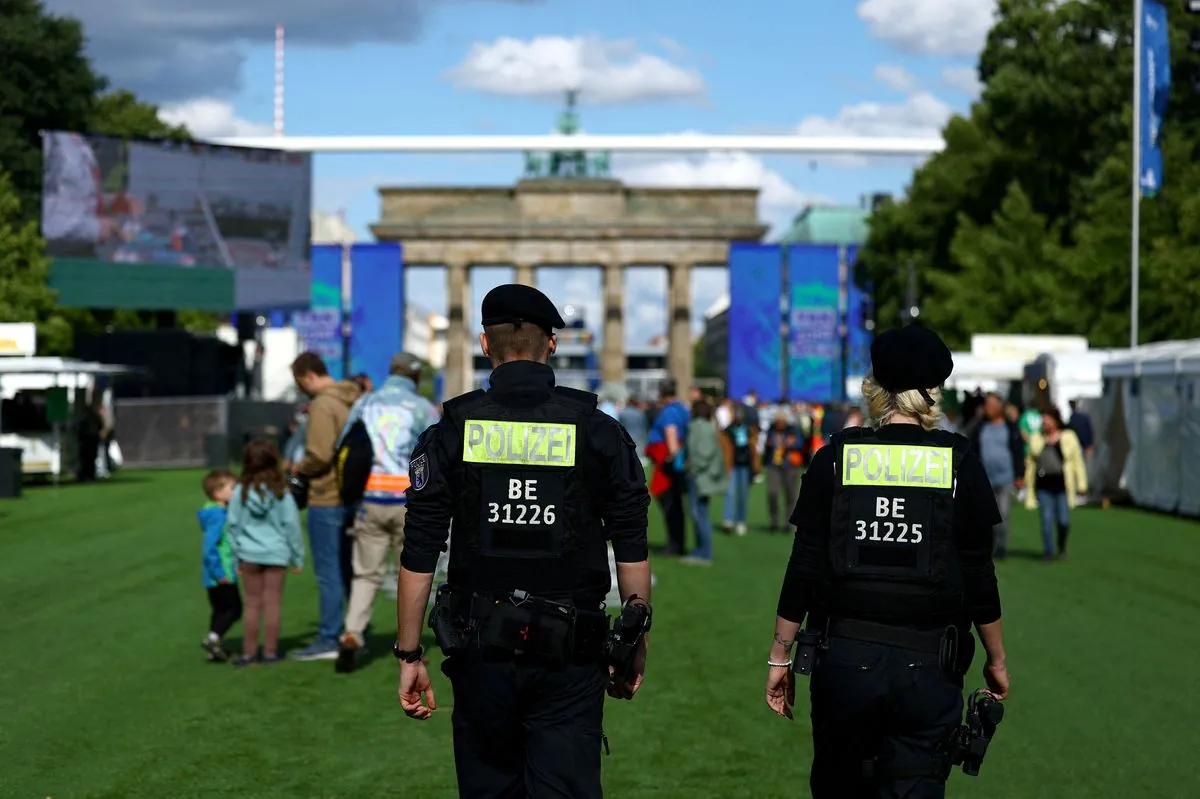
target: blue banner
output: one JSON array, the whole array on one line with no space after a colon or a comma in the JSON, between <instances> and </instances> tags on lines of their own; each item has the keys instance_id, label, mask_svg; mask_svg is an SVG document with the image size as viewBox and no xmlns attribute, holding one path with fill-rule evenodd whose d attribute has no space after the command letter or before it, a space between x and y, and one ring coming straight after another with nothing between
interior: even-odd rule
<instances>
[{"instance_id":1,"label":"blue banner","mask_svg":"<svg viewBox=\"0 0 1200 799\"><path fill-rule=\"evenodd\" d=\"M841 390L836 380L840 367L841 348L838 334L839 298L839 247L835 245L800 244L790 246L788 253L789 286L788 377L789 400L822 403L841 399Z\"/></svg>"},{"instance_id":2,"label":"blue banner","mask_svg":"<svg viewBox=\"0 0 1200 799\"><path fill-rule=\"evenodd\" d=\"M403 295L403 266L401 245L397 243L357 244L351 248L351 305L350 374L366 373L377 387L387 378L391 357L402 351L405 322Z\"/></svg>"},{"instance_id":3,"label":"blue banner","mask_svg":"<svg viewBox=\"0 0 1200 799\"><path fill-rule=\"evenodd\" d=\"M1143 196L1154 197L1161 188L1163 179L1163 160L1159 144L1162 121L1167 110L1171 80L1169 35L1166 10L1158 0L1144 0L1141 24L1141 40L1140 116L1139 120L1141 151L1138 155L1141 192Z\"/></svg>"},{"instance_id":4,"label":"blue banner","mask_svg":"<svg viewBox=\"0 0 1200 799\"><path fill-rule=\"evenodd\" d=\"M309 339L302 337L302 347L327 354L321 354L330 373L336 380L345 377L344 344L341 332L342 278L343 247L339 245L316 245L312 248L311 259L310 305L312 310L325 312L319 318L322 323L327 323L331 313L336 320L336 333L331 333L327 324L314 324L311 333L317 338ZM310 322L302 317L301 323Z\"/></svg>"},{"instance_id":5,"label":"blue banner","mask_svg":"<svg viewBox=\"0 0 1200 799\"><path fill-rule=\"evenodd\" d=\"M782 375L780 323L781 319L782 253L779 246L759 243L735 242L729 248L730 307L728 314L728 395L737 399L754 390L763 400L776 400L781 393Z\"/></svg>"}]
</instances>

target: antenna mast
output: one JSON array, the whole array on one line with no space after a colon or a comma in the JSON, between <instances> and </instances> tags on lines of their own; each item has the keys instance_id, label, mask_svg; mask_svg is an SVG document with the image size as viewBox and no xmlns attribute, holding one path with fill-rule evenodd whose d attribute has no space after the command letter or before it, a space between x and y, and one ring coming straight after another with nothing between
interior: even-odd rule
<instances>
[{"instance_id":1,"label":"antenna mast","mask_svg":"<svg viewBox=\"0 0 1200 799\"><path fill-rule=\"evenodd\" d=\"M276 137L284 137L284 56L285 36L283 23L279 22L276 27L275 40L275 72L274 95L274 133Z\"/></svg>"}]
</instances>

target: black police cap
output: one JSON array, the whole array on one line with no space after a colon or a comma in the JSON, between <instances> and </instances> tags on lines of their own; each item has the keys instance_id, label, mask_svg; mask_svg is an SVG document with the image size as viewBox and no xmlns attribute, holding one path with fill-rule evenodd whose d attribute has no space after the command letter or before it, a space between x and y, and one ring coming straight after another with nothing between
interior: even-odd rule
<instances>
[{"instance_id":1,"label":"black police cap","mask_svg":"<svg viewBox=\"0 0 1200 799\"><path fill-rule=\"evenodd\" d=\"M560 329L566 327L559 311L546 295L533 287L522 284L505 284L493 288L483 299L481 308L482 324L486 326L509 323L528 323L536 325L550 334L554 328Z\"/></svg>"},{"instance_id":2,"label":"black police cap","mask_svg":"<svg viewBox=\"0 0 1200 799\"><path fill-rule=\"evenodd\" d=\"M935 332L921 325L915 324L884 332L875 339L871 347L872 368L875 382L888 391L895 393L911 390L924 390L941 386L953 371L953 362L950 350Z\"/></svg>"}]
</instances>

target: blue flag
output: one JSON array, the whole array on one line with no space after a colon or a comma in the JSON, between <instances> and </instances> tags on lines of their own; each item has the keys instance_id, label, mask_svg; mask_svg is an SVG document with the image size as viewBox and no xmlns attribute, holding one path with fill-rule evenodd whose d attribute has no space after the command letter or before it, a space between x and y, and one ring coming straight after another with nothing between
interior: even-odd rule
<instances>
[{"instance_id":1,"label":"blue flag","mask_svg":"<svg viewBox=\"0 0 1200 799\"><path fill-rule=\"evenodd\" d=\"M1144 0L1141 24L1141 69L1140 129L1141 151L1139 155L1139 180L1143 196L1152 197L1161 189L1163 178L1163 160L1159 145L1161 124L1167 108L1171 83L1170 50L1166 8L1157 0Z\"/></svg>"}]
</instances>

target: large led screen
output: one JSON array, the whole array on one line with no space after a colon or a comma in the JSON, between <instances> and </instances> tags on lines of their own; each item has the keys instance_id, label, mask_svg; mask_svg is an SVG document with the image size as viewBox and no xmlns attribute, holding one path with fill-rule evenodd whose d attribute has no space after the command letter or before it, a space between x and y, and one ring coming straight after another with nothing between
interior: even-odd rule
<instances>
[{"instance_id":1,"label":"large led screen","mask_svg":"<svg viewBox=\"0 0 1200 799\"><path fill-rule=\"evenodd\" d=\"M310 154L261 149L223 147L191 142L134 141L64 132L49 132L44 135L42 230L50 257L95 260L97 270L107 263L137 263L179 268L223 268L235 271L237 308L265 309L309 304L309 239L312 169Z\"/></svg>"}]
</instances>

